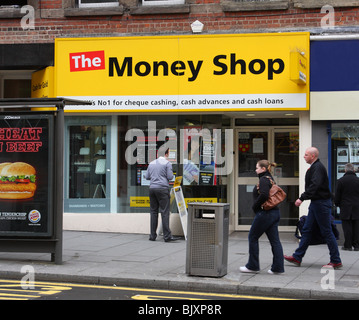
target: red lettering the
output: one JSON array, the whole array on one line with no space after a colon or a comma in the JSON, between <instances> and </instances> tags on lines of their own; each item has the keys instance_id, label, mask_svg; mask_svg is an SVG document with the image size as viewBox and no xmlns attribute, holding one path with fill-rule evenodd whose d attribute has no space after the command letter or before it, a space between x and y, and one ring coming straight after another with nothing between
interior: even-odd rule
<instances>
[{"instance_id":1,"label":"red lettering the","mask_svg":"<svg viewBox=\"0 0 359 320\"><path fill-rule=\"evenodd\" d=\"M104 51L92 51L90 52L70 53L70 72L79 71L98 70L105 69L105 62Z\"/></svg>"}]
</instances>

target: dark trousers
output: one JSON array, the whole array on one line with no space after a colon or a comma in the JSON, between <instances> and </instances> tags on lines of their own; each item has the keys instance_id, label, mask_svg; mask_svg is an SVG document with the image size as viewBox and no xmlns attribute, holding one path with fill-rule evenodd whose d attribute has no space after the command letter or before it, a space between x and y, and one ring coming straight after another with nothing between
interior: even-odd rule
<instances>
[{"instance_id":1,"label":"dark trousers","mask_svg":"<svg viewBox=\"0 0 359 320\"><path fill-rule=\"evenodd\" d=\"M154 240L157 236L156 232L158 224L158 214L160 211L162 220L163 234L165 240L171 238L171 231L169 227L169 222L170 210L169 212L170 204L170 192L168 188L164 189L151 188L149 189L150 203L150 216L151 214L150 220L151 224L150 225L151 230L150 231L150 238Z\"/></svg>"},{"instance_id":2,"label":"dark trousers","mask_svg":"<svg viewBox=\"0 0 359 320\"><path fill-rule=\"evenodd\" d=\"M331 213L332 201L329 199L325 200L312 200L309 206L308 215L302 231L302 237L299 246L293 255L295 259L301 262L310 244L312 236L312 231L314 222L316 221L320 229L320 233L325 240L327 244L329 250L330 258L330 262L335 263L340 263L341 261L339 252L337 242L333 233L331 223Z\"/></svg>"},{"instance_id":3,"label":"dark trousers","mask_svg":"<svg viewBox=\"0 0 359 320\"><path fill-rule=\"evenodd\" d=\"M273 210L257 212L253 222L248 236L249 244L249 259L246 265L247 268L254 271L260 271L259 258L259 246L258 241L261 236L266 233L272 249L273 257L273 262L271 267L271 271L280 273L284 272L284 264L283 251L279 236L278 229L280 218L280 213L278 209Z\"/></svg>"},{"instance_id":4,"label":"dark trousers","mask_svg":"<svg viewBox=\"0 0 359 320\"><path fill-rule=\"evenodd\" d=\"M359 220L353 220L349 219L351 220L342 220L342 225L344 236L345 241L344 242L344 247L346 248L350 248L350 250L353 246L355 249L359 249Z\"/></svg>"}]
</instances>

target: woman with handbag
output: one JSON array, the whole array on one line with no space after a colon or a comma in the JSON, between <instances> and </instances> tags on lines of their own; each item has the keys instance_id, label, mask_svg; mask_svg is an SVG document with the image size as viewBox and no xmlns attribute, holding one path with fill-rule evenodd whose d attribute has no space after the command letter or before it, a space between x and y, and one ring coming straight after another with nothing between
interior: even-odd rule
<instances>
[{"instance_id":1,"label":"woman with handbag","mask_svg":"<svg viewBox=\"0 0 359 320\"><path fill-rule=\"evenodd\" d=\"M253 198L254 202L252 208L255 213L255 217L248 235L249 247L249 258L248 263L244 266L240 267L240 271L246 273L256 273L260 271L259 260L259 247L258 240L265 232L271 244L273 256L273 262L271 268L267 273L274 274L279 274L284 273L284 264L283 251L279 236L278 227L280 219L280 215L279 208L276 206L268 210L264 210L263 206L267 201L269 197L270 191L274 182L271 172L271 168L276 166L276 163L271 163L267 160L259 160L256 165L256 172L259 178L259 184L253 188Z\"/></svg>"}]
</instances>

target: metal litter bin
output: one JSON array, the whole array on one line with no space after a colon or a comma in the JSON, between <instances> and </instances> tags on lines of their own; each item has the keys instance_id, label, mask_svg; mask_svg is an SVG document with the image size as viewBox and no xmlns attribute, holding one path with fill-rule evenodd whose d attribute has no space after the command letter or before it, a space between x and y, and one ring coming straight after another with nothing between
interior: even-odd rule
<instances>
[{"instance_id":1,"label":"metal litter bin","mask_svg":"<svg viewBox=\"0 0 359 320\"><path fill-rule=\"evenodd\" d=\"M186 273L190 275L216 277L221 277L227 274L228 252L229 218L230 205L227 203L188 203L187 241L186 250Z\"/></svg>"}]
</instances>

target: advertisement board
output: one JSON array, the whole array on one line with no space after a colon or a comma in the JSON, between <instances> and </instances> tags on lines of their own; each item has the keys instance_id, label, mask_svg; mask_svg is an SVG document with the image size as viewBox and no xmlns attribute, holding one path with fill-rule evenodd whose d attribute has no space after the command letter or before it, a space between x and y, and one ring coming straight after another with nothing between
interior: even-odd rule
<instances>
[{"instance_id":1,"label":"advertisement board","mask_svg":"<svg viewBox=\"0 0 359 320\"><path fill-rule=\"evenodd\" d=\"M55 96L67 97L91 101L93 106L70 106L65 108L65 112L106 112L110 111L129 112L155 111L176 112L201 111L284 110L309 110L309 32L297 33L209 35L102 38L60 38L55 40ZM292 53L296 53L294 60Z\"/></svg>"},{"instance_id":2,"label":"advertisement board","mask_svg":"<svg viewBox=\"0 0 359 320\"><path fill-rule=\"evenodd\" d=\"M54 181L53 176L53 157L54 115L50 114L22 113L1 113L0 119L0 236L39 237L50 237L53 232L52 227L53 223L52 218L52 194Z\"/></svg>"}]
</instances>

